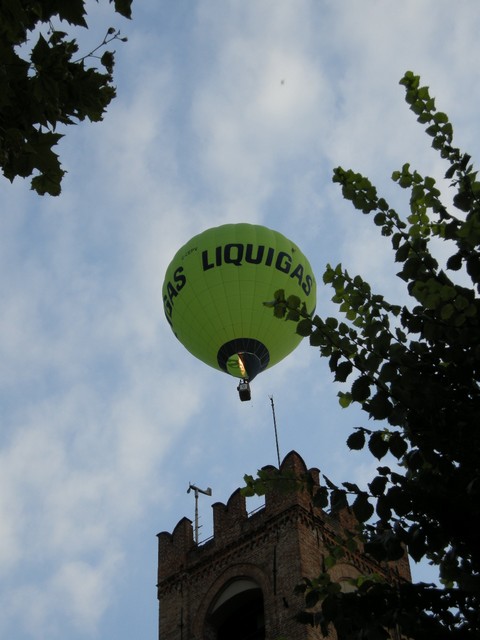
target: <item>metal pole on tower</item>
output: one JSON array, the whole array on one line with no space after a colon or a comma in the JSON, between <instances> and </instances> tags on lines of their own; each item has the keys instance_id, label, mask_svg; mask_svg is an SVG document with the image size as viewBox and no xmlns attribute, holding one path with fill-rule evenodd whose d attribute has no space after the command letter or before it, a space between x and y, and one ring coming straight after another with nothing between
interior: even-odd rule
<instances>
[{"instance_id":1,"label":"metal pole on tower","mask_svg":"<svg viewBox=\"0 0 480 640\"><path fill-rule=\"evenodd\" d=\"M199 493L210 496L212 495L212 490L210 487L205 490L203 490L194 485L190 483L187 492L188 493L193 490L195 497L195 511L194 534L194 541L198 546L199 540L199 525L198 502L198 497Z\"/></svg>"},{"instance_id":2,"label":"metal pole on tower","mask_svg":"<svg viewBox=\"0 0 480 640\"><path fill-rule=\"evenodd\" d=\"M278 462L278 467L280 468L281 461L280 460L280 456L279 445L277 429L275 411L273 396L270 396L270 400L271 404L273 420L274 428L275 439L277 456Z\"/></svg>"}]
</instances>

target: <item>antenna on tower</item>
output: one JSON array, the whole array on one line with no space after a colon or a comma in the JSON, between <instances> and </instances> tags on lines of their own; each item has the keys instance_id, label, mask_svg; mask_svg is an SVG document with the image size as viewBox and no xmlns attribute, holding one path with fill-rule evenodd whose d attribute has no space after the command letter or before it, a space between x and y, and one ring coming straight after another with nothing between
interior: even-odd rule
<instances>
[{"instance_id":1,"label":"antenna on tower","mask_svg":"<svg viewBox=\"0 0 480 640\"><path fill-rule=\"evenodd\" d=\"M271 404L273 420L275 438L278 464L279 469L281 464L280 458L279 445L277 429L275 413L275 409L274 405L273 396L269 396Z\"/></svg>"},{"instance_id":2,"label":"antenna on tower","mask_svg":"<svg viewBox=\"0 0 480 640\"><path fill-rule=\"evenodd\" d=\"M194 538L195 542L198 546L199 540L199 525L198 504L198 497L199 493L209 496L213 495L212 494L212 490L210 487L205 490L203 490L194 485L190 483L187 492L188 493L193 490L195 495L195 527L194 531L195 533Z\"/></svg>"}]
</instances>

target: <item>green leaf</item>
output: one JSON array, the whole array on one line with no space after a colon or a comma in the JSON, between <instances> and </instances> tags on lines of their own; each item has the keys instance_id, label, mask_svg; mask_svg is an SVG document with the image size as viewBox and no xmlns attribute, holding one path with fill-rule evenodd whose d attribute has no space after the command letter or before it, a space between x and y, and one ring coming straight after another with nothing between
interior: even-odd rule
<instances>
[{"instance_id":1,"label":"green leaf","mask_svg":"<svg viewBox=\"0 0 480 640\"><path fill-rule=\"evenodd\" d=\"M298 322L300 318L300 314L298 310L299 309L287 309L286 318L286 320L297 322Z\"/></svg>"},{"instance_id":2,"label":"green leaf","mask_svg":"<svg viewBox=\"0 0 480 640\"><path fill-rule=\"evenodd\" d=\"M311 346L316 347L321 346L324 342L324 335L322 331L318 328L317 328L310 334L309 341Z\"/></svg>"},{"instance_id":3,"label":"green leaf","mask_svg":"<svg viewBox=\"0 0 480 640\"><path fill-rule=\"evenodd\" d=\"M324 480L326 485L330 490L334 490L338 488L326 475L323 475Z\"/></svg>"},{"instance_id":4,"label":"green leaf","mask_svg":"<svg viewBox=\"0 0 480 640\"><path fill-rule=\"evenodd\" d=\"M451 179L455 173L458 167L457 164L452 164L446 172L444 177L446 178L444 179Z\"/></svg>"},{"instance_id":5,"label":"green leaf","mask_svg":"<svg viewBox=\"0 0 480 640\"><path fill-rule=\"evenodd\" d=\"M398 432L394 432L388 440L388 446L391 453L398 459L399 459L406 453L408 446L406 441Z\"/></svg>"},{"instance_id":6,"label":"green leaf","mask_svg":"<svg viewBox=\"0 0 480 640\"><path fill-rule=\"evenodd\" d=\"M411 251L411 246L410 242L406 241L401 245L398 248L395 254L395 261L398 262L405 262L405 261L408 257Z\"/></svg>"},{"instance_id":7,"label":"green leaf","mask_svg":"<svg viewBox=\"0 0 480 640\"><path fill-rule=\"evenodd\" d=\"M388 441L385 438L383 432L375 432L369 437L368 447L371 453L379 460L387 454L389 447Z\"/></svg>"},{"instance_id":8,"label":"green leaf","mask_svg":"<svg viewBox=\"0 0 480 640\"><path fill-rule=\"evenodd\" d=\"M437 112L434 116L434 121L438 124L443 124L448 122L448 117L445 113L441 112Z\"/></svg>"},{"instance_id":9,"label":"green leaf","mask_svg":"<svg viewBox=\"0 0 480 640\"><path fill-rule=\"evenodd\" d=\"M338 325L339 324L337 319L333 317L327 317L325 321L326 326L330 329L333 330L337 329Z\"/></svg>"},{"instance_id":10,"label":"green leaf","mask_svg":"<svg viewBox=\"0 0 480 640\"><path fill-rule=\"evenodd\" d=\"M426 552L426 542L425 535L422 529L418 525L413 525L410 529L408 533L407 545L408 551L411 557L418 563L424 556Z\"/></svg>"},{"instance_id":11,"label":"green leaf","mask_svg":"<svg viewBox=\"0 0 480 640\"><path fill-rule=\"evenodd\" d=\"M365 443L365 433L363 429L359 429L350 435L347 440L347 446L352 450L360 450L364 447Z\"/></svg>"},{"instance_id":12,"label":"green leaf","mask_svg":"<svg viewBox=\"0 0 480 640\"><path fill-rule=\"evenodd\" d=\"M400 517L406 516L411 510L411 498L401 487L397 486L389 487L387 494L388 498L388 502L395 511Z\"/></svg>"},{"instance_id":13,"label":"green leaf","mask_svg":"<svg viewBox=\"0 0 480 640\"><path fill-rule=\"evenodd\" d=\"M455 308L453 304L449 303L442 306L440 314L442 320L449 320L455 312Z\"/></svg>"},{"instance_id":14,"label":"green leaf","mask_svg":"<svg viewBox=\"0 0 480 640\"><path fill-rule=\"evenodd\" d=\"M360 491L359 487L355 483L347 482L343 482L342 484L346 489L348 491L352 493L360 493Z\"/></svg>"},{"instance_id":15,"label":"green leaf","mask_svg":"<svg viewBox=\"0 0 480 640\"><path fill-rule=\"evenodd\" d=\"M392 511L388 501L381 492L377 497L376 507L375 509L378 516L384 523L390 520L392 516Z\"/></svg>"},{"instance_id":16,"label":"green leaf","mask_svg":"<svg viewBox=\"0 0 480 640\"><path fill-rule=\"evenodd\" d=\"M132 0L114 0L115 5L115 9L118 13L127 18L131 20L132 14L131 6L132 4Z\"/></svg>"},{"instance_id":17,"label":"green leaf","mask_svg":"<svg viewBox=\"0 0 480 640\"><path fill-rule=\"evenodd\" d=\"M353 365L350 360L346 360L337 365L335 373L335 380L339 382L345 382L348 377L351 373L353 369Z\"/></svg>"},{"instance_id":18,"label":"green leaf","mask_svg":"<svg viewBox=\"0 0 480 640\"><path fill-rule=\"evenodd\" d=\"M342 408L346 408L350 405L352 401L351 395L352 394L348 393L339 392L338 395L339 399L339 403Z\"/></svg>"},{"instance_id":19,"label":"green leaf","mask_svg":"<svg viewBox=\"0 0 480 640\"><path fill-rule=\"evenodd\" d=\"M299 309L300 305L301 305L301 301L299 297L295 295L290 295L287 299L287 304L290 309L295 309L295 310Z\"/></svg>"},{"instance_id":20,"label":"green leaf","mask_svg":"<svg viewBox=\"0 0 480 640\"><path fill-rule=\"evenodd\" d=\"M311 335L312 331L312 323L310 319L303 319L298 322L296 329L296 333L304 337Z\"/></svg>"},{"instance_id":21,"label":"green leaf","mask_svg":"<svg viewBox=\"0 0 480 640\"><path fill-rule=\"evenodd\" d=\"M386 486L388 480L386 476L376 476L368 485L370 490L373 495L378 497L384 493Z\"/></svg>"},{"instance_id":22,"label":"green leaf","mask_svg":"<svg viewBox=\"0 0 480 640\"><path fill-rule=\"evenodd\" d=\"M377 420L383 420L389 417L392 409L392 406L385 392L379 390L367 403L366 407L371 417Z\"/></svg>"},{"instance_id":23,"label":"green leaf","mask_svg":"<svg viewBox=\"0 0 480 640\"><path fill-rule=\"evenodd\" d=\"M84 0L68 0L68 2L63 2L58 5L59 10L58 12L61 19L73 25L84 27L88 27L86 20L85 21L86 12L84 4Z\"/></svg>"},{"instance_id":24,"label":"green leaf","mask_svg":"<svg viewBox=\"0 0 480 640\"><path fill-rule=\"evenodd\" d=\"M370 389L371 381L368 376L362 375L353 382L351 389L352 400L360 403L366 400L370 395Z\"/></svg>"},{"instance_id":25,"label":"green leaf","mask_svg":"<svg viewBox=\"0 0 480 640\"><path fill-rule=\"evenodd\" d=\"M109 51L105 51L101 57L101 63L107 70L109 74L113 73L114 61L114 55L113 53Z\"/></svg>"},{"instance_id":26,"label":"green leaf","mask_svg":"<svg viewBox=\"0 0 480 640\"><path fill-rule=\"evenodd\" d=\"M365 522L369 520L372 516L374 512L374 508L369 501L366 492L361 492L356 498L352 505L352 509L354 513L356 518L361 522Z\"/></svg>"},{"instance_id":27,"label":"green leaf","mask_svg":"<svg viewBox=\"0 0 480 640\"><path fill-rule=\"evenodd\" d=\"M52 196L58 196L61 191L60 181L64 173L65 172L61 171L58 173L48 173L50 174L43 173L33 178L31 182L31 188L36 191L40 195L48 194Z\"/></svg>"}]
</instances>

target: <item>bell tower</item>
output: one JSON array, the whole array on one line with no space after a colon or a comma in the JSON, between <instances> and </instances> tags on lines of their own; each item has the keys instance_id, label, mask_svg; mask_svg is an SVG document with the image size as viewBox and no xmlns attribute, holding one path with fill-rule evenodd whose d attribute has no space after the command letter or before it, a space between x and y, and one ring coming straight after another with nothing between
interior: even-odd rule
<instances>
[{"instance_id":1,"label":"bell tower","mask_svg":"<svg viewBox=\"0 0 480 640\"><path fill-rule=\"evenodd\" d=\"M313 505L309 493L301 490L283 491L274 488L272 483L265 496L265 506L247 514L245 498L238 488L225 504L217 502L213 506L214 536L202 544L197 544L194 539L192 521L183 517L171 533L158 533L158 560L159 640L276 640L282 637L292 640L311 640L320 638L318 630L294 621L294 616L304 605L302 596L294 594L294 588L305 577L313 578L322 572L327 543L344 529L354 527L355 517L346 509L333 516ZM346 551L343 562L332 567L333 578L340 583L363 573L380 573L393 582L411 580L407 556L396 562L380 564L362 554ZM283 460L279 470L301 476L308 471L300 454L292 451ZM319 483L319 470L309 469L315 483ZM267 470L275 471L274 467L263 467Z\"/></svg>"}]
</instances>

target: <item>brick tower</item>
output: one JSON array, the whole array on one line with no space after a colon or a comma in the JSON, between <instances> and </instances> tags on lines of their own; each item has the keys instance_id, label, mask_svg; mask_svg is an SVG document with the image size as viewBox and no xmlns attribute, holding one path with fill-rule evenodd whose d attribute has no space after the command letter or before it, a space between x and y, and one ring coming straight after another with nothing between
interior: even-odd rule
<instances>
[{"instance_id":1,"label":"brick tower","mask_svg":"<svg viewBox=\"0 0 480 640\"><path fill-rule=\"evenodd\" d=\"M213 504L214 536L203 544L195 544L192 523L187 517L180 520L171 534L167 532L158 533L159 550L158 571L158 598L160 603L159 640L276 640L282 637L292 640L320 639L319 631L295 621L292 616L302 608L303 598L292 593L303 577L313 578L322 572L326 541L330 540L344 528L352 528L356 521L347 509L333 517L313 505L306 491L281 492L272 488L265 494L265 507L248 515L245 499L237 488L226 503ZM381 573L391 581L411 580L407 556L395 563L380 564L361 554L347 551L341 564L336 564L332 570L332 577L340 582L364 573ZM308 471L303 460L294 450L285 457L280 470L302 475ZM318 484L319 471L311 468L310 472Z\"/></svg>"}]
</instances>

